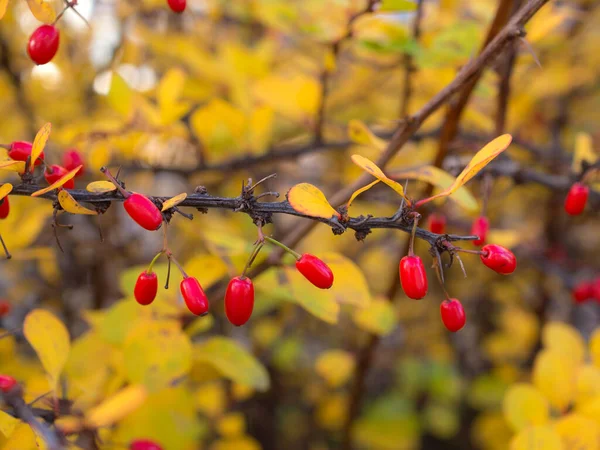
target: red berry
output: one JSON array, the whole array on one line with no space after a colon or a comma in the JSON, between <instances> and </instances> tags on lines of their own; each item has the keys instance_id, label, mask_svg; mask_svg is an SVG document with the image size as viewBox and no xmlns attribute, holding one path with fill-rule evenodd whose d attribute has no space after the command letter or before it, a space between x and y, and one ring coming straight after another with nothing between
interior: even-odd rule
<instances>
[{"instance_id":1,"label":"red berry","mask_svg":"<svg viewBox=\"0 0 600 450\"><path fill-rule=\"evenodd\" d=\"M26 161L31 154L32 148L32 143L24 141L16 141L11 143L10 149L8 152L8 156L12 159L18 161ZM43 162L45 156L43 151L39 156L35 163L35 167L39 165Z\"/></svg>"},{"instance_id":2,"label":"red berry","mask_svg":"<svg viewBox=\"0 0 600 450\"><path fill-rule=\"evenodd\" d=\"M422 299L427 293L428 287L428 283L424 264L419 256L411 255L402 258L399 265L399 271L401 284L404 291L407 296L412 299Z\"/></svg>"},{"instance_id":3,"label":"red berry","mask_svg":"<svg viewBox=\"0 0 600 450\"><path fill-rule=\"evenodd\" d=\"M52 25L42 25L35 30L30 37L27 50L30 57L37 65L42 65L50 62L57 52L59 45L59 32L57 28Z\"/></svg>"},{"instance_id":4,"label":"red berry","mask_svg":"<svg viewBox=\"0 0 600 450\"><path fill-rule=\"evenodd\" d=\"M7 375L0 375L0 391L4 392L5 393L9 392L12 388L18 384L15 378L12 377Z\"/></svg>"},{"instance_id":5,"label":"red berry","mask_svg":"<svg viewBox=\"0 0 600 450\"><path fill-rule=\"evenodd\" d=\"M449 299L442 302L440 307L441 317L444 324L447 329L452 332L459 331L466 324L466 317L464 309L459 300L455 299Z\"/></svg>"},{"instance_id":6,"label":"red berry","mask_svg":"<svg viewBox=\"0 0 600 450\"><path fill-rule=\"evenodd\" d=\"M480 256L482 262L488 267L498 273L506 275L512 273L516 269L517 263L515 255L509 250L499 245L493 244L487 244L482 249L482 253Z\"/></svg>"},{"instance_id":7,"label":"red berry","mask_svg":"<svg viewBox=\"0 0 600 450\"><path fill-rule=\"evenodd\" d=\"M595 296L595 287L593 282L581 282L573 288L572 293L573 300L577 303L581 303L585 302L589 300Z\"/></svg>"},{"instance_id":8,"label":"red berry","mask_svg":"<svg viewBox=\"0 0 600 450\"><path fill-rule=\"evenodd\" d=\"M61 166L57 165L52 165L47 168L44 174L45 179L49 184L53 184L61 178L68 173L68 170ZM74 189L74 180L72 179L68 181L62 186L66 189Z\"/></svg>"},{"instance_id":9,"label":"red berry","mask_svg":"<svg viewBox=\"0 0 600 450\"><path fill-rule=\"evenodd\" d=\"M8 196L6 197L0 201L0 219L4 219L7 218L10 211L10 205Z\"/></svg>"},{"instance_id":10,"label":"red berry","mask_svg":"<svg viewBox=\"0 0 600 450\"><path fill-rule=\"evenodd\" d=\"M441 214L434 213L430 215L428 223L429 223L429 229L432 233L441 234L445 234L446 224L446 217Z\"/></svg>"},{"instance_id":11,"label":"red berry","mask_svg":"<svg viewBox=\"0 0 600 450\"><path fill-rule=\"evenodd\" d=\"M11 304L4 300L0 300L0 318L6 315L10 312L11 308Z\"/></svg>"},{"instance_id":12,"label":"red berry","mask_svg":"<svg viewBox=\"0 0 600 450\"><path fill-rule=\"evenodd\" d=\"M303 276L315 286L321 289L330 289L334 281L334 276L331 270L327 265L327 264L312 254L304 253L296 262L296 267Z\"/></svg>"},{"instance_id":13,"label":"red berry","mask_svg":"<svg viewBox=\"0 0 600 450\"><path fill-rule=\"evenodd\" d=\"M202 288L198 280L194 277L185 277L180 284L180 289L186 305L191 312L196 315L203 315L207 313L209 308L209 305L207 297Z\"/></svg>"},{"instance_id":14,"label":"red berry","mask_svg":"<svg viewBox=\"0 0 600 450\"><path fill-rule=\"evenodd\" d=\"M181 13L185 10L186 6L186 0L168 0L168 4L171 10L176 13Z\"/></svg>"},{"instance_id":15,"label":"red berry","mask_svg":"<svg viewBox=\"0 0 600 450\"><path fill-rule=\"evenodd\" d=\"M161 446L153 441L145 439L139 439L132 441L129 446L129 450L163 450Z\"/></svg>"},{"instance_id":16,"label":"red berry","mask_svg":"<svg viewBox=\"0 0 600 450\"><path fill-rule=\"evenodd\" d=\"M67 151L63 155L63 166L69 171L73 170L79 166L83 166L84 162L82 157L80 153L76 150L72 149ZM84 167L80 167L82 168L77 172L76 177L83 175L84 171Z\"/></svg>"},{"instance_id":17,"label":"red berry","mask_svg":"<svg viewBox=\"0 0 600 450\"><path fill-rule=\"evenodd\" d=\"M137 302L141 305L147 305L151 304L154 300L156 296L158 288L158 283L157 274L154 272L148 273L146 270L139 275L134 288L134 295Z\"/></svg>"},{"instance_id":18,"label":"red berry","mask_svg":"<svg viewBox=\"0 0 600 450\"><path fill-rule=\"evenodd\" d=\"M157 206L147 197L141 194L136 193L132 193L124 202L125 209L131 218L142 227L147 230L153 231L158 229L161 225L163 217Z\"/></svg>"},{"instance_id":19,"label":"red berry","mask_svg":"<svg viewBox=\"0 0 600 450\"><path fill-rule=\"evenodd\" d=\"M246 323L250 318L253 310L254 302L254 289L252 281L246 277L242 276L233 278L229 283L225 296L225 308L226 316L233 325L240 326Z\"/></svg>"},{"instance_id":20,"label":"red berry","mask_svg":"<svg viewBox=\"0 0 600 450\"><path fill-rule=\"evenodd\" d=\"M474 245L479 246L485 244L490 226L488 218L484 216L481 216L474 221L471 230L471 234L479 236L479 239L472 241Z\"/></svg>"},{"instance_id":21,"label":"red berry","mask_svg":"<svg viewBox=\"0 0 600 450\"><path fill-rule=\"evenodd\" d=\"M585 207L589 194L589 188L581 183L574 183L571 187L567 196L565 200L564 208L566 212L570 215L579 215L584 211Z\"/></svg>"},{"instance_id":22,"label":"red berry","mask_svg":"<svg viewBox=\"0 0 600 450\"><path fill-rule=\"evenodd\" d=\"M600 277L598 277L593 283L593 296L599 303L600 301Z\"/></svg>"}]
</instances>

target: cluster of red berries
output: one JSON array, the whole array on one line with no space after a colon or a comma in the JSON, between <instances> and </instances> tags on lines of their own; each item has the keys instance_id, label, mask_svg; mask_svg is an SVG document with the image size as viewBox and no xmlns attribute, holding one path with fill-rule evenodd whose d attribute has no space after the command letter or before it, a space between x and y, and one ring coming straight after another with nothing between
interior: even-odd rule
<instances>
[{"instance_id":1,"label":"cluster of red berries","mask_svg":"<svg viewBox=\"0 0 600 450\"><path fill-rule=\"evenodd\" d=\"M412 253L412 240L408 255L402 258L399 265L399 273L402 288L407 297L417 300L425 297L428 290L428 282L424 265L422 259ZM484 265L500 274L507 275L513 273L517 265L516 257L511 251L499 245L493 244L483 245L480 251L469 253L478 253ZM442 321L449 331L455 332L461 329L466 323L466 317L464 309L460 301L454 298L448 298L441 303L440 310ZM484 215L475 220L472 226L472 233L480 238L472 242L479 247L485 243L489 229L489 220ZM446 227L446 219L443 215L434 213L429 218L429 230L437 234L444 234Z\"/></svg>"},{"instance_id":2,"label":"cluster of red berries","mask_svg":"<svg viewBox=\"0 0 600 450\"><path fill-rule=\"evenodd\" d=\"M572 293L573 300L577 303L584 303L594 299L600 303L600 276L595 279L590 281L583 281L578 284L573 288Z\"/></svg>"},{"instance_id":3,"label":"cluster of red berries","mask_svg":"<svg viewBox=\"0 0 600 450\"><path fill-rule=\"evenodd\" d=\"M565 210L568 214L573 216L581 214L584 210L586 205L589 194L589 187L583 184L578 182L573 184L570 189L565 200L564 207Z\"/></svg>"}]
</instances>

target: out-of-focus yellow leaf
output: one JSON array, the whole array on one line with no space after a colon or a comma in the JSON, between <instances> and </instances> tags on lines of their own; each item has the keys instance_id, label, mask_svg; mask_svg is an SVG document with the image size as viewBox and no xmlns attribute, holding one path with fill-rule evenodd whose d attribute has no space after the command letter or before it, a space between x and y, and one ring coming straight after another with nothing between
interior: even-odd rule
<instances>
[{"instance_id":1,"label":"out-of-focus yellow leaf","mask_svg":"<svg viewBox=\"0 0 600 450\"><path fill-rule=\"evenodd\" d=\"M504 416L508 423L515 431L519 431L531 425L543 425L549 421L549 407L548 402L541 392L533 386L529 384L520 383L511 386L505 395L503 402L503 408Z\"/></svg>"},{"instance_id":2,"label":"out-of-focus yellow leaf","mask_svg":"<svg viewBox=\"0 0 600 450\"><path fill-rule=\"evenodd\" d=\"M364 308L370 305L371 297L368 284L364 274L360 268L352 261L339 253L332 252L322 253L321 258L330 268L334 274L335 282L334 286L332 290L334 297L339 303L351 304L360 308Z\"/></svg>"},{"instance_id":3,"label":"out-of-focus yellow leaf","mask_svg":"<svg viewBox=\"0 0 600 450\"><path fill-rule=\"evenodd\" d=\"M26 316L23 327L23 332L27 340L36 352L49 378L53 390L56 390L61 373L68 358L70 349L70 342L69 335L67 330L61 321L48 311L39 309L35 309Z\"/></svg>"},{"instance_id":4,"label":"out-of-focus yellow leaf","mask_svg":"<svg viewBox=\"0 0 600 450\"><path fill-rule=\"evenodd\" d=\"M150 392L161 389L178 378L183 376L189 372L192 362L192 346L189 337L182 331L180 327L154 321L145 321L140 323L129 332L124 345L124 361L125 369L128 379L132 383L140 383L145 385Z\"/></svg>"},{"instance_id":5,"label":"out-of-focus yellow leaf","mask_svg":"<svg viewBox=\"0 0 600 450\"><path fill-rule=\"evenodd\" d=\"M416 8L416 2L409 0L383 0L380 7L376 10L379 12L403 12L414 11Z\"/></svg>"},{"instance_id":6,"label":"out-of-focus yellow leaf","mask_svg":"<svg viewBox=\"0 0 600 450\"><path fill-rule=\"evenodd\" d=\"M87 208L81 205L65 190L61 190L58 194L58 200L62 208L67 212L72 214L87 215L98 215L98 212Z\"/></svg>"},{"instance_id":7,"label":"out-of-focus yellow leaf","mask_svg":"<svg viewBox=\"0 0 600 450\"><path fill-rule=\"evenodd\" d=\"M0 0L0 20L3 18L6 12L8 6L9 0Z\"/></svg>"},{"instance_id":8,"label":"out-of-focus yellow leaf","mask_svg":"<svg viewBox=\"0 0 600 450\"><path fill-rule=\"evenodd\" d=\"M186 272L191 276L195 276L202 281L202 286L207 289L227 274L228 267L219 256L208 254L201 254L191 258L185 262ZM203 316L200 320L205 320Z\"/></svg>"},{"instance_id":9,"label":"out-of-focus yellow leaf","mask_svg":"<svg viewBox=\"0 0 600 450\"><path fill-rule=\"evenodd\" d=\"M57 429L61 431L65 434L77 433L83 429L83 420L81 417L73 416L61 416L56 419L54 423Z\"/></svg>"},{"instance_id":10,"label":"out-of-focus yellow leaf","mask_svg":"<svg viewBox=\"0 0 600 450\"><path fill-rule=\"evenodd\" d=\"M228 153L234 148L243 146L246 134L247 126L247 119L243 111L231 104L221 99L214 99L207 104L196 109L190 117L190 121L191 127L195 135L198 136L208 151L208 157L214 158L227 150Z\"/></svg>"},{"instance_id":11,"label":"out-of-focus yellow leaf","mask_svg":"<svg viewBox=\"0 0 600 450\"><path fill-rule=\"evenodd\" d=\"M25 168L25 162L21 161L7 160L3 160L5 161L0 161L0 170L5 170L17 172L21 173L24 172Z\"/></svg>"},{"instance_id":12,"label":"out-of-focus yellow leaf","mask_svg":"<svg viewBox=\"0 0 600 450\"><path fill-rule=\"evenodd\" d=\"M565 450L598 450L600 447L600 428L598 424L592 420L576 413L571 413L559 419L554 425L554 429L562 438L565 445Z\"/></svg>"},{"instance_id":13,"label":"out-of-focus yellow leaf","mask_svg":"<svg viewBox=\"0 0 600 450\"><path fill-rule=\"evenodd\" d=\"M374 298L368 307L363 309L356 309L353 314L353 321L357 326L366 331L382 336L388 335L394 328L397 322L396 312L388 300L384 298Z\"/></svg>"},{"instance_id":14,"label":"out-of-focus yellow leaf","mask_svg":"<svg viewBox=\"0 0 600 450\"><path fill-rule=\"evenodd\" d=\"M253 91L258 100L270 106L277 112L285 116L296 120L300 120L306 117L313 117L317 110L320 96L320 89L319 85L315 79L304 75L295 75L288 77L274 74L263 78L254 85Z\"/></svg>"},{"instance_id":15,"label":"out-of-focus yellow leaf","mask_svg":"<svg viewBox=\"0 0 600 450\"><path fill-rule=\"evenodd\" d=\"M501 153L509 147L513 137L509 134L505 134L498 137L479 150L463 170L456 178L452 185L445 190L431 197L419 201L415 204L419 206L438 198L445 197L452 194L471 179L489 163Z\"/></svg>"},{"instance_id":16,"label":"out-of-focus yellow leaf","mask_svg":"<svg viewBox=\"0 0 600 450\"><path fill-rule=\"evenodd\" d=\"M600 398L600 368L597 367L591 364L586 364L578 368L576 372L575 393L575 403L579 406L584 404L592 398L596 397Z\"/></svg>"},{"instance_id":17,"label":"out-of-focus yellow leaf","mask_svg":"<svg viewBox=\"0 0 600 450\"><path fill-rule=\"evenodd\" d=\"M31 154L30 171L33 172L35 165L35 163L44 149L52 129L51 123L46 123L38 132L35 137L32 147Z\"/></svg>"},{"instance_id":18,"label":"out-of-focus yellow leaf","mask_svg":"<svg viewBox=\"0 0 600 450\"><path fill-rule=\"evenodd\" d=\"M112 76L110 89L106 97L109 105L117 112L122 115L125 119L129 119L132 115L134 110L134 93L126 82L117 72L113 71Z\"/></svg>"},{"instance_id":19,"label":"out-of-focus yellow leaf","mask_svg":"<svg viewBox=\"0 0 600 450\"><path fill-rule=\"evenodd\" d=\"M550 426L533 426L524 429L512 439L510 446L510 450L565 450L559 434Z\"/></svg>"},{"instance_id":20,"label":"out-of-focus yellow leaf","mask_svg":"<svg viewBox=\"0 0 600 450\"><path fill-rule=\"evenodd\" d=\"M352 203L358 195L370 189L378 183L381 181L377 180L376 180L371 183L356 190L351 196L347 203L346 208L349 209Z\"/></svg>"},{"instance_id":21,"label":"out-of-focus yellow leaf","mask_svg":"<svg viewBox=\"0 0 600 450\"><path fill-rule=\"evenodd\" d=\"M335 216L339 218L340 214L330 205L322 191L312 184L306 183L301 183L294 186L288 191L287 198L289 203L296 211L312 217L319 217L329 219Z\"/></svg>"},{"instance_id":22,"label":"out-of-focus yellow leaf","mask_svg":"<svg viewBox=\"0 0 600 450\"><path fill-rule=\"evenodd\" d=\"M163 109L169 107L177 102L181 95L186 79L186 74L180 68L173 68L168 71L161 79L157 89L157 101L160 108Z\"/></svg>"},{"instance_id":23,"label":"out-of-focus yellow leaf","mask_svg":"<svg viewBox=\"0 0 600 450\"><path fill-rule=\"evenodd\" d=\"M85 417L85 426L95 429L102 427L108 426L120 420L141 406L147 398L148 394L146 388L142 385L131 385L124 388L97 406L88 411Z\"/></svg>"},{"instance_id":24,"label":"out-of-focus yellow leaf","mask_svg":"<svg viewBox=\"0 0 600 450\"><path fill-rule=\"evenodd\" d=\"M384 183L390 187L397 192L400 196L404 197L410 206L410 201L405 197L404 192L402 185L391 179L387 177L379 167L373 162L367 158L357 154L351 156L353 162L364 170L372 175L380 181Z\"/></svg>"},{"instance_id":25,"label":"out-of-focus yellow leaf","mask_svg":"<svg viewBox=\"0 0 600 450\"><path fill-rule=\"evenodd\" d=\"M594 151L592 145L592 137L587 133L578 133L576 136L574 154L572 164L572 171L575 173L580 173L582 169L582 164L584 160L591 165L596 162L599 156Z\"/></svg>"},{"instance_id":26,"label":"out-of-focus yellow leaf","mask_svg":"<svg viewBox=\"0 0 600 450\"><path fill-rule=\"evenodd\" d=\"M592 361L596 367L600 368L600 328L597 328L592 334L589 341L589 348L590 354Z\"/></svg>"},{"instance_id":27,"label":"out-of-focus yellow leaf","mask_svg":"<svg viewBox=\"0 0 600 450\"><path fill-rule=\"evenodd\" d=\"M109 181L96 181L89 183L86 187L86 191L94 193L102 193L109 192L113 191L117 189L113 183Z\"/></svg>"},{"instance_id":28,"label":"out-of-focus yellow leaf","mask_svg":"<svg viewBox=\"0 0 600 450\"><path fill-rule=\"evenodd\" d=\"M47 24L54 22L56 18L56 15L50 3L42 0L26 0L29 8L36 19Z\"/></svg>"},{"instance_id":29,"label":"out-of-focus yellow leaf","mask_svg":"<svg viewBox=\"0 0 600 450\"><path fill-rule=\"evenodd\" d=\"M31 197L36 197L44 194L58 188L62 187L65 183L74 178L77 173L82 166L82 164L76 168L70 171L58 180L52 184L47 187L37 191L31 194Z\"/></svg>"},{"instance_id":30,"label":"out-of-focus yellow leaf","mask_svg":"<svg viewBox=\"0 0 600 450\"><path fill-rule=\"evenodd\" d=\"M0 200L4 199L12 190L13 188L12 184L8 183L4 183L1 187L0 185Z\"/></svg>"},{"instance_id":31,"label":"out-of-focus yellow leaf","mask_svg":"<svg viewBox=\"0 0 600 450\"><path fill-rule=\"evenodd\" d=\"M387 146L387 142L380 138L374 135L368 128L365 124L358 120L351 120L348 125L348 135L349 139L356 143L368 146L374 148L378 150L384 150Z\"/></svg>"},{"instance_id":32,"label":"out-of-focus yellow leaf","mask_svg":"<svg viewBox=\"0 0 600 450\"><path fill-rule=\"evenodd\" d=\"M348 381L352 374L355 364L355 360L349 352L341 350L327 350L319 355L315 363L315 371L333 388L340 387Z\"/></svg>"},{"instance_id":33,"label":"out-of-focus yellow leaf","mask_svg":"<svg viewBox=\"0 0 600 450\"><path fill-rule=\"evenodd\" d=\"M161 211L163 212L167 210L176 206L182 202L187 198L187 193L181 193L169 199L164 202Z\"/></svg>"},{"instance_id":34,"label":"out-of-focus yellow leaf","mask_svg":"<svg viewBox=\"0 0 600 450\"><path fill-rule=\"evenodd\" d=\"M266 106L262 106L255 109L252 113L249 119L248 138L248 146L252 151L253 154L263 154L268 148L271 142L273 133L274 113L271 107Z\"/></svg>"},{"instance_id":35,"label":"out-of-focus yellow leaf","mask_svg":"<svg viewBox=\"0 0 600 450\"><path fill-rule=\"evenodd\" d=\"M545 347L553 352L560 353L564 358L569 360L576 365L582 363L586 352L585 343L582 337L574 327L568 324L560 322L550 322L542 329L542 343Z\"/></svg>"},{"instance_id":36,"label":"out-of-focus yellow leaf","mask_svg":"<svg viewBox=\"0 0 600 450\"><path fill-rule=\"evenodd\" d=\"M22 422L15 427L15 428L8 439L4 443L1 450L38 450L36 435L28 424Z\"/></svg>"},{"instance_id":37,"label":"out-of-focus yellow leaf","mask_svg":"<svg viewBox=\"0 0 600 450\"><path fill-rule=\"evenodd\" d=\"M240 412L233 412L225 415L218 421L217 425L217 429L220 435L230 438L232 437L241 436L245 434L246 426L244 415Z\"/></svg>"},{"instance_id":38,"label":"out-of-focus yellow leaf","mask_svg":"<svg viewBox=\"0 0 600 450\"><path fill-rule=\"evenodd\" d=\"M16 427L20 422L20 420L15 418L8 414L3 411L0 411L0 433L6 438L10 436L13 432Z\"/></svg>"},{"instance_id":39,"label":"out-of-focus yellow leaf","mask_svg":"<svg viewBox=\"0 0 600 450\"><path fill-rule=\"evenodd\" d=\"M245 349L232 339L216 336L199 343L194 346L194 360L202 362L211 365L217 369L227 378L239 383L249 385L260 391L264 391L268 389L270 382L268 373L261 363Z\"/></svg>"},{"instance_id":40,"label":"out-of-focus yellow leaf","mask_svg":"<svg viewBox=\"0 0 600 450\"><path fill-rule=\"evenodd\" d=\"M237 437L220 439L215 440L211 446L211 450L261 450L261 445L253 437L246 435Z\"/></svg>"},{"instance_id":41,"label":"out-of-focus yellow leaf","mask_svg":"<svg viewBox=\"0 0 600 450\"><path fill-rule=\"evenodd\" d=\"M536 357L532 375L533 383L539 390L549 401L552 406L563 411L570 405L574 398L575 390L575 367L572 361L566 360L562 353L551 350L542 350Z\"/></svg>"},{"instance_id":42,"label":"out-of-focus yellow leaf","mask_svg":"<svg viewBox=\"0 0 600 450\"><path fill-rule=\"evenodd\" d=\"M393 173L393 178L398 180L409 179L413 179L429 183L439 188L444 191L449 189L456 181L456 178L443 170L433 166L423 166L415 169L396 172ZM450 198L464 208L471 211L478 210L478 205L477 201L471 193L465 186L460 186Z\"/></svg>"},{"instance_id":43,"label":"out-of-focus yellow leaf","mask_svg":"<svg viewBox=\"0 0 600 450\"><path fill-rule=\"evenodd\" d=\"M328 323L332 324L337 323L340 309L339 304L334 297L333 289L326 290L317 288L310 283L296 270L286 266L278 275L283 278L283 282L289 284L282 286L288 288L288 292L292 296L286 299L297 303L314 316Z\"/></svg>"}]
</instances>

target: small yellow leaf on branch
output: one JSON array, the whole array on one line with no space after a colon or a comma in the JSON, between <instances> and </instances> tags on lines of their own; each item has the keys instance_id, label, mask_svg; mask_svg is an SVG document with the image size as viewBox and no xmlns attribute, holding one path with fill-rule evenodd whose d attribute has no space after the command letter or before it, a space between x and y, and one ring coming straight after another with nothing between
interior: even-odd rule
<instances>
[{"instance_id":1,"label":"small yellow leaf on branch","mask_svg":"<svg viewBox=\"0 0 600 450\"><path fill-rule=\"evenodd\" d=\"M300 183L291 188L287 195L288 202L296 211L312 217L319 217L327 219L334 217L340 218L340 214L329 204L323 192L313 185L308 183Z\"/></svg>"},{"instance_id":2,"label":"small yellow leaf on branch","mask_svg":"<svg viewBox=\"0 0 600 450\"><path fill-rule=\"evenodd\" d=\"M387 177L381 169L372 161L367 158L357 154L351 156L353 162L364 170L372 175L380 181L384 183L396 191L399 195L403 197L410 206L411 202L405 197L404 192L402 185L395 181Z\"/></svg>"},{"instance_id":3,"label":"small yellow leaf on branch","mask_svg":"<svg viewBox=\"0 0 600 450\"><path fill-rule=\"evenodd\" d=\"M54 183L47 187L37 191L31 194L31 197L37 197L42 195L55 189L62 187L65 183L74 178L77 173L82 166L81 165L66 174Z\"/></svg>"},{"instance_id":4,"label":"small yellow leaf on branch","mask_svg":"<svg viewBox=\"0 0 600 450\"><path fill-rule=\"evenodd\" d=\"M43 151L51 132L52 127L50 123L46 123L38 132L35 137L32 147L31 154L30 171L33 172L35 165L35 163Z\"/></svg>"},{"instance_id":5,"label":"small yellow leaf on branch","mask_svg":"<svg viewBox=\"0 0 600 450\"><path fill-rule=\"evenodd\" d=\"M116 190L116 186L112 182L108 181L96 181L89 183L86 187L86 191L94 193L101 193L110 192Z\"/></svg>"},{"instance_id":6,"label":"small yellow leaf on branch","mask_svg":"<svg viewBox=\"0 0 600 450\"><path fill-rule=\"evenodd\" d=\"M187 193L181 193L171 198L164 202L161 211L163 212L167 210L176 206L182 202L187 198Z\"/></svg>"},{"instance_id":7,"label":"small yellow leaf on branch","mask_svg":"<svg viewBox=\"0 0 600 450\"><path fill-rule=\"evenodd\" d=\"M65 190L61 190L58 194L58 200L62 208L67 212L72 214L87 215L98 215L98 212L87 208L81 205Z\"/></svg>"},{"instance_id":8,"label":"small yellow leaf on branch","mask_svg":"<svg viewBox=\"0 0 600 450\"><path fill-rule=\"evenodd\" d=\"M4 199L12 190L13 189L13 185L9 183L5 183L1 186L0 187L0 200Z\"/></svg>"}]
</instances>

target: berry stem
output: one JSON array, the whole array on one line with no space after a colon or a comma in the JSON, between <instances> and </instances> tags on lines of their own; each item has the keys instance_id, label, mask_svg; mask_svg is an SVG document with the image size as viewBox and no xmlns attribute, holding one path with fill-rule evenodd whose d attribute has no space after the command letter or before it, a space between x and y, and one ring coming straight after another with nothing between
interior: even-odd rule
<instances>
[{"instance_id":1,"label":"berry stem","mask_svg":"<svg viewBox=\"0 0 600 450\"><path fill-rule=\"evenodd\" d=\"M52 24L50 25L55 26L57 22L61 19L64 14L70 7L70 6L71 5L67 6L60 12L52 23Z\"/></svg>"},{"instance_id":2,"label":"berry stem","mask_svg":"<svg viewBox=\"0 0 600 450\"><path fill-rule=\"evenodd\" d=\"M182 266L168 249L166 252L167 256L177 267L181 273L184 279L189 277L185 271Z\"/></svg>"},{"instance_id":3,"label":"berry stem","mask_svg":"<svg viewBox=\"0 0 600 450\"><path fill-rule=\"evenodd\" d=\"M124 198L128 198L131 194L131 193L125 190L117 180L115 177L113 177L108 168L104 167L103 166L100 170L115 186L123 196Z\"/></svg>"},{"instance_id":4,"label":"berry stem","mask_svg":"<svg viewBox=\"0 0 600 450\"><path fill-rule=\"evenodd\" d=\"M413 225L411 232L409 244L408 253L409 257L414 255L414 241L416 232L418 225L419 220L421 217L421 215L417 213L416 214L414 218Z\"/></svg>"},{"instance_id":5,"label":"berry stem","mask_svg":"<svg viewBox=\"0 0 600 450\"><path fill-rule=\"evenodd\" d=\"M153 259L150 263L146 271L148 274L152 273L152 270L155 263L162 254L166 252L163 250L158 253L157 253Z\"/></svg>"},{"instance_id":6,"label":"berry stem","mask_svg":"<svg viewBox=\"0 0 600 450\"><path fill-rule=\"evenodd\" d=\"M278 177L277 176L276 172L272 174L267 176L255 183L247 189L247 192L252 193L255 188L262 183L270 179Z\"/></svg>"},{"instance_id":7,"label":"berry stem","mask_svg":"<svg viewBox=\"0 0 600 450\"><path fill-rule=\"evenodd\" d=\"M11 259L12 257L12 256L8 250L8 249L0 233L0 242L4 250L6 257L6 259Z\"/></svg>"},{"instance_id":8,"label":"berry stem","mask_svg":"<svg viewBox=\"0 0 600 450\"><path fill-rule=\"evenodd\" d=\"M301 255L293 250L282 243L268 236L264 236L264 239L269 242L281 248L287 252L293 255L296 259L297 261L301 256Z\"/></svg>"},{"instance_id":9,"label":"berry stem","mask_svg":"<svg viewBox=\"0 0 600 450\"><path fill-rule=\"evenodd\" d=\"M454 247L453 250L457 252L469 253L470 254L482 255L486 256L487 252L478 250L473 250L463 249L458 247Z\"/></svg>"},{"instance_id":10,"label":"berry stem","mask_svg":"<svg viewBox=\"0 0 600 450\"><path fill-rule=\"evenodd\" d=\"M246 274L246 273L250 268L258 255L264 244L263 242L258 242L252 252L244 268L241 276L244 278Z\"/></svg>"},{"instance_id":11,"label":"berry stem","mask_svg":"<svg viewBox=\"0 0 600 450\"><path fill-rule=\"evenodd\" d=\"M168 290L169 286L170 277L171 269L171 258L168 258L168 262L167 275L165 285L165 289Z\"/></svg>"}]
</instances>

